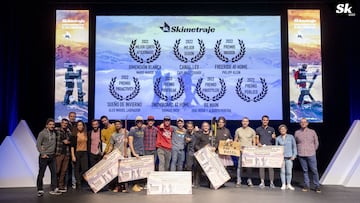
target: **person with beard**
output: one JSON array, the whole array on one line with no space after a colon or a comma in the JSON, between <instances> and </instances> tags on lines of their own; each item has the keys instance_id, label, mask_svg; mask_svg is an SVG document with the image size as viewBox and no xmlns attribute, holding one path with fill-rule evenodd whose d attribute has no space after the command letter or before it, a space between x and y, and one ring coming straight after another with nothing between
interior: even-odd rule
<instances>
[{"instance_id":1,"label":"person with beard","mask_svg":"<svg viewBox=\"0 0 360 203\"><path fill-rule=\"evenodd\" d=\"M218 147L221 140L228 142L232 142L233 140L232 136L229 129L226 126L226 121L225 117L222 116L218 118L218 120L216 130L214 147L215 147L217 154L218 152ZM224 155L218 154L220 160L226 168L226 167L234 165L232 159L230 155Z\"/></svg>"},{"instance_id":2,"label":"person with beard","mask_svg":"<svg viewBox=\"0 0 360 203\"><path fill-rule=\"evenodd\" d=\"M56 170L55 156L56 142L55 123L54 119L50 118L46 122L46 126L39 134L37 138L36 146L39 153L39 170L37 178L37 191L38 189L37 196L39 197L43 196L44 192L43 187L43 180L46 169L48 166L51 174L51 190L49 193L53 195L58 195L62 193L58 191L57 185Z\"/></svg>"},{"instance_id":3,"label":"person with beard","mask_svg":"<svg viewBox=\"0 0 360 203\"><path fill-rule=\"evenodd\" d=\"M147 118L147 124L144 128L145 132L144 137L144 151L145 155L154 155L155 169L155 170L158 168L156 163L157 159L156 146L156 138L158 129L154 126L155 122L155 120L154 116L150 115Z\"/></svg>"},{"instance_id":4,"label":"person with beard","mask_svg":"<svg viewBox=\"0 0 360 203\"><path fill-rule=\"evenodd\" d=\"M71 132L68 127L68 125L69 121L65 118L63 118L60 124L60 128L56 128L56 133L57 139L55 156L56 162L56 172L57 176L58 186L60 192L67 192L67 190L65 182L65 177L68 170L68 168L70 157L70 146Z\"/></svg>"},{"instance_id":5,"label":"person with beard","mask_svg":"<svg viewBox=\"0 0 360 203\"><path fill-rule=\"evenodd\" d=\"M254 129L249 126L249 118L247 117L243 117L241 121L242 126L236 129L234 142L240 142L241 148L241 150L245 147L255 146L256 142L256 133ZM238 160L237 173L237 179L235 187L239 187L241 186L242 178L242 173L243 169L242 164L242 151L240 151L240 156ZM252 168L246 167L245 169L248 177L247 178L247 184L249 187L253 187L253 184L251 178Z\"/></svg>"},{"instance_id":6,"label":"person with beard","mask_svg":"<svg viewBox=\"0 0 360 203\"><path fill-rule=\"evenodd\" d=\"M70 158L69 162L71 162L68 165L68 172L65 179L66 179L66 183L71 184L72 188L74 189L76 188L76 184L75 171L74 172L75 167L74 163L73 163ZM69 122L68 127L71 132L71 135L74 136L75 136L76 128L76 116L77 116L75 111L72 111L68 113L68 118ZM71 182L71 183L68 182L72 181Z\"/></svg>"},{"instance_id":7,"label":"person with beard","mask_svg":"<svg viewBox=\"0 0 360 203\"><path fill-rule=\"evenodd\" d=\"M92 167L102 159L102 154L103 148L102 150L101 132L99 126L99 121L94 119L91 122L91 124L92 130L88 132L88 139L89 159L89 165L90 169Z\"/></svg>"},{"instance_id":8,"label":"person with beard","mask_svg":"<svg viewBox=\"0 0 360 203\"><path fill-rule=\"evenodd\" d=\"M186 146L185 139L186 130L184 127L184 119L180 117L180 118L177 119L177 126L173 126L174 132L172 135L172 142L171 161L170 170L173 171L182 171L184 166L185 156L185 144Z\"/></svg>"},{"instance_id":9,"label":"person with beard","mask_svg":"<svg viewBox=\"0 0 360 203\"><path fill-rule=\"evenodd\" d=\"M115 131L115 125L109 121L108 117L106 115L102 115L104 116L101 116L100 120L103 126L103 128L101 130L101 139L104 144L106 144L106 146L103 150L104 153L108 153L110 143L110 139L112 135Z\"/></svg>"}]
</instances>

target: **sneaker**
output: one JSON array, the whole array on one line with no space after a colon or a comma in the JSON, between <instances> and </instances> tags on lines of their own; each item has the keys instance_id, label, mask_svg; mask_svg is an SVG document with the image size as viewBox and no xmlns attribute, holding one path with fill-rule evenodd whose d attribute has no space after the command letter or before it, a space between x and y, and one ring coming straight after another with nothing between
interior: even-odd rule
<instances>
[{"instance_id":1,"label":"sneaker","mask_svg":"<svg viewBox=\"0 0 360 203\"><path fill-rule=\"evenodd\" d=\"M141 190L136 183L132 188L132 191L136 192L140 192Z\"/></svg>"},{"instance_id":2,"label":"sneaker","mask_svg":"<svg viewBox=\"0 0 360 203\"><path fill-rule=\"evenodd\" d=\"M57 187L56 189L55 189L51 191L49 191L49 194L54 195L61 195L62 194Z\"/></svg>"},{"instance_id":3,"label":"sneaker","mask_svg":"<svg viewBox=\"0 0 360 203\"><path fill-rule=\"evenodd\" d=\"M320 187L316 187L315 190L315 192L320 193L321 193Z\"/></svg>"},{"instance_id":4,"label":"sneaker","mask_svg":"<svg viewBox=\"0 0 360 203\"><path fill-rule=\"evenodd\" d=\"M247 183L249 187L253 187L253 184L250 178L249 180L248 178Z\"/></svg>"},{"instance_id":5,"label":"sneaker","mask_svg":"<svg viewBox=\"0 0 360 203\"><path fill-rule=\"evenodd\" d=\"M44 192L43 190L38 190L37 195L39 197L43 196Z\"/></svg>"},{"instance_id":6,"label":"sneaker","mask_svg":"<svg viewBox=\"0 0 360 203\"><path fill-rule=\"evenodd\" d=\"M119 191L119 187L117 186L111 191L114 192L118 192Z\"/></svg>"},{"instance_id":7,"label":"sneaker","mask_svg":"<svg viewBox=\"0 0 360 203\"><path fill-rule=\"evenodd\" d=\"M76 189L76 184L74 182L72 185L73 190L74 189Z\"/></svg>"},{"instance_id":8,"label":"sneaker","mask_svg":"<svg viewBox=\"0 0 360 203\"><path fill-rule=\"evenodd\" d=\"M308 192L309 190L309 188L307 187L303 187L302 190L304 192Z\"/></svg>"},{"instance_id":9,"label":"sneaker","mask_svg":"<svg viewBox=\"0 0 360 203\"><path fill-rule=\"evenodd\" d=\"M241 187L241 183L236 183L235 186L236 188L240 188Z\"/></svg>"},{"instance_id":10,"label":"sneaker","mask_svg":"<svg viewBox=\"0 0 360 203\"><path fill-rule=\"evenodd\" d=\"M285 190L286 189L286 185L284 184L282 184L281 190Z\"/></svg>"},{"instance_id":11,"label":"sneaker","mask_svg":"<svg viewBox=\"0 0 360 203\"><path fill-rule=\"evenodd\" d=\"M60 188L58 191L62 193L66 193L67 191L67 189L65 188Z\"/></svg>"},{"instance_id":12,"label":"sneaker","mask_svg":"<svg viewBox=\"0 0 360 203\"><path fill-rule=\"evenodd\" d=\"M137 184L137 187L142 190L145 188L141 186L142 185Z\"/></svg>"},{"instance_id":13,"label":"sneaker","mask_svg":"<svg viewBox=\"0 0 360 203\"><path fill-rule=\"evenodd\" d=\"M270 187L271 189L275 189L276 188L274 184L275 183L270 183Z\"/></svg>"},{"instance_id":14,"label":"sneaker","mask_svg":"<svg viewBox=\"0 0 360 203\"><path fill-rule=\"evenodd\" d=\"M263 183L259 184L259 188L263 189L264 187L265 189L265 184L262 182Z\"/></svg>"},{"instance_id":15,"label":"sneaker","mask_svg":"<svg viewBox=\"0 0 360 203\"><path fill-rule=\"evenodd\" d=\"M287 187L287 189L294 190L296 189L290 184L288 184Z\"/></svg>"}]
</instances>

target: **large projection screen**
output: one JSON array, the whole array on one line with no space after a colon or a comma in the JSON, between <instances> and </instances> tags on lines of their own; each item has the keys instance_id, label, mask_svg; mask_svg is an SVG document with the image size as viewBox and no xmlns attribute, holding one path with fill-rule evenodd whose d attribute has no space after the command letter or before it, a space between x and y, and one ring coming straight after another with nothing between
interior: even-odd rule
<instances>
[{"instance_id":1,"label":"large projection screen","mask_svg":"<svg viewBox=\"0 0 360 203\"><path fill-rule=\"evenodd\" d=\"M272 120L283 120L282 99L281 28L280 16L122 16L96 16L95 52L95 76L94 117L99 118L103 115L107 115L109 119L119 119L126 118L133 119L138 115L142 116L153 115L157 119L162 119L165 115L174 118L181 116L185 119L198 120L208 120L212 117L224 116L229 120L238 120L245 116L251 119L258 119L265 114L270 116Z\"/></svg>"}]
</instances>

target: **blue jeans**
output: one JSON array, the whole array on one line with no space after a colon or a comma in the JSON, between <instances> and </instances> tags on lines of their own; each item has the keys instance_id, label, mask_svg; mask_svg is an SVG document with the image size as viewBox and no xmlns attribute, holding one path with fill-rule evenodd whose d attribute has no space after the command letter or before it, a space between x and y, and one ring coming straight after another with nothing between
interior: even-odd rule
<instances>
[{"instance_id":1,"label":"blue jeans","mask_svg":"<svg viewBox=\"0 0 360 203\"><path fill-rule=\"evenodd\" d=\"M304 186L309 188L310 186L310 180L308 172L309 170L312 172L313 176L313 182L316 188L320 186L319 180L319 176L317 166L317 162L316 155L312 155L314 156L302 157L303 156L298 156L299 161L303 171L304 181Z\"/></svg>"},{"instance_id":2,"label":"blue jeans","mask_svg":"<svg viewBox=\"0 0 360 203\"><path fill-rule=\"evenodd\" d=\"M182 148L182 150L176 149L172 149L171 154L171 163L170 170L173 171L183 171L183 167L185 159L185 152Z\"/></svg>"},{"instance_id":3,"label":"blue jeans","mask_svg":"<svg viewBox=\"0 0 360 203\"><path fill-rule=\"evenodd\" d=\"M284 158L284 163L280 171L280 175L282 184L291 184L292 174L293 165L293 161L289 158Z\"/></svg>"},{"instance_id":4,"label":"blue jeans","mask_svg":"<svg viewBox=\"0 0 360 203\"><path fill-rule=\"evenodd\" d=\"M241 152L238 160L237 175L237 182L235 183L241 184L242 181L241 180L242 163L242 155ZM246 167L246 172L249 177L248 177L250 180L251 168Z\"/></svg>"}]
</instances>

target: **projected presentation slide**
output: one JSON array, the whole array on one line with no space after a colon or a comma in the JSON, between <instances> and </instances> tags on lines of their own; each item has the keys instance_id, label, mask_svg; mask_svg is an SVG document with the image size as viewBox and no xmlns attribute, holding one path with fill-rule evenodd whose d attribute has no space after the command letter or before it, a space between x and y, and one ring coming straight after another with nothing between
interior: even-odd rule
<instances>
[{"instance_id":1,"label":"projected presentation slide","mask_svg":"<svg viewBox=\"0 0 360 203\"><path fill-rule=\"evenodd\" d=\"M321 49L320 10L316 9L293 9L288 11L288 29L289 51L289 78L290 112L290 122L297 123L303 118L307 118L309 122L323 122L323 112L322 79L322 64Z\"/></svg>"},{"instance_id":2,"label":"projected presentation slide","mask_svg":"<svg viewBox=\"0 0 360 203\"><path fill-rule=\"evenodd\" d=\"M87 123L88 117L88 64L89 59L88 55L89 43L89 10L56 10L56 17L55 64L55 117L56 122L60 122L62 118L67 118L70 111L71 112L75 112L77 116L77 120L82 120Z\"/></svg>"},{"instance_id":3,"label":"projected presentation slide","mask_svg":"<svg viewBox=\"0 0 360 203\"><path fill-rule=\"evenodd\" d=\"M224 116L229 120L238 120L245 116L251 119L260 119L265 113L275 120L282 120L282 94L280 16L96 16L96 29L95 44L96 48L95 71L94 117L99 118L103 115L107 115L111 119L134 118L138 115L143 116L154 115L156 119L162 119L165 115L175 119L180 116L189 120L207 120L213 117Z\"/></svg>"}]
</instances>

